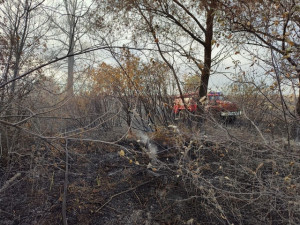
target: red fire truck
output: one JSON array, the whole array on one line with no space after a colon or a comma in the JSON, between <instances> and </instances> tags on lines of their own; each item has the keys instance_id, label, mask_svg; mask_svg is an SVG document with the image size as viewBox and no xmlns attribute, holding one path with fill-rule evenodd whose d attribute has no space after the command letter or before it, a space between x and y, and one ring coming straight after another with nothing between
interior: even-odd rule
<instances>
[{"instance_id":1,"label":"red fire truck","mask_svg":"<svg viewBox=\"0 0 300 225\"><path fill-rule=\"evenodd\" d=\"M210 113L215 116L219 116L222 118L233 121L235 120L237 116L241 115L241 112L238 108L236 104L231 102L224 99L224 96L222 92L216 92L211 91L207 95L206 99L200 102L204 105L205 112ZM198 93L188 93L183 95L184 103L183 102L181 97L180 96L176 96L174 100L173 113L175 114L175 118L178 118L182 110L185 110L185 104L189 112L194 113L197 111L197 101Z\"/></svg>"}]
</instances>

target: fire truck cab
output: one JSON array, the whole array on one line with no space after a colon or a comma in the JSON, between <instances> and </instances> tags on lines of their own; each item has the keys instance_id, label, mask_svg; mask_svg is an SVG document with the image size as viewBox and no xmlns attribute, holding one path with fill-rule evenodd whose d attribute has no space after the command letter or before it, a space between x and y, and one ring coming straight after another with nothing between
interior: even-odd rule
<instances>
[{"instance_id":1,"label":"fire truck cab","mask_svg":"<svg viewBox=\"0 0 300 225\"><path fill-rule=\"evenodd\" d=\"M241 115L241 113L236 104L229 101L226 101L222 92L214 92L212 91L207 94L206 100L200 102L205 105L204 106L205 112L213 115L216 116L234 121L235 120L237 116ZM186 109L185 106L186 106L188 111L194 114L197 110L197 101L198 93L187 93L182 96L184 101L183 103L181 96L176 96L174 99L173 113L175 114L175 119L178 119L181 111Z\"/></svg>"}]
</instances>

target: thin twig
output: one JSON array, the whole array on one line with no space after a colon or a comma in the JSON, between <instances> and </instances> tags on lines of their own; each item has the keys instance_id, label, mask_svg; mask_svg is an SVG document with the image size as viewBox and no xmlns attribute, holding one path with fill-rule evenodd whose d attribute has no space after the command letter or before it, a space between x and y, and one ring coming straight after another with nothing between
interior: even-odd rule
<instances>
[{"instance_id":1,"label":"thin twig","mask_svg":"<svg viewBox=\"0 0 300 225\"><path fill-rule=\"evenodd\" d=\"M278 66L275 61L275 56L273 51L271 48L272 62L273 66L275 70L275 73L278 85L278 88L280 96L280 100L282 108L282 110L284 118L286 131L287 132L288 150L292 149L291 148L290 141L290 134L288 124L286 112L285 110L286 104L284 100L284 99L281 87L281 82L279 73L278 68ZM283 43L284 45L284 42Z\"/></svg>"},{"instance_id":2,"label":"thin twig","mask_svg":"<svg viewBox=\"0 0 300 225\"><path fill-rule=\"evenodd\" d=\"M67 223L66 206L67 193L68 183L68 157L69 159L68 154L68 139L66 139L66 145L65 149L66 153L65 172L64 189L63 198L62 206L62 210L63 224L65 225L69 224Z\"/></svg>"},{"instance_id":3,"label":"thin twig","mask_svg":"<svg viewBox=\"0 0 300 225\"><path fill-rule=\"evenodd\" d=\"M261 131L256 125L247 115L244 108L243 109L243 113L246 118L247 119L248 119L258 132L265 144L266 145L268 145L268 143L264 136L263 135Z\"/></svg>"},{"instance_id":4,"label":"thin twig","mask_svg":"<svg viewBox=\"0 0 300 225\"><path fill-rule=\"evenodd\" d=\"M110 197L103 205L96 210L96 212L98 212L110 202L116 197L126 193L129 192L136 190L137 188L144 185L149 183L153 181L153 178L152 180L145 182L134 187L127 190L123 191L111 196Z\"/></svg>"}]
</instances>

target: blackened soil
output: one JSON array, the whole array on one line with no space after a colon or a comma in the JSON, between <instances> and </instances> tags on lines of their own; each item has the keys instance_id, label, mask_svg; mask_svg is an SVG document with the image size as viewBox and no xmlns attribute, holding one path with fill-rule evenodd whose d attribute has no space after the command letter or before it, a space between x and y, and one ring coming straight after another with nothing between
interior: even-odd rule
<instances>
[{"instance_id":1,"label":"blackened soil","mask_svg":"<svg viewBox=\"0 0 300 225\"><path fill-rule=\"evenodd\" d=\"M69 161L68 186L66 199L68 224L183 224L189 220L208 221L212 220L201 213L201 199L184 200L190 195L187 191L181 180L169 171L156 171L146 166L149 162L149 158L142 152L138 143L125 142L121 144L127 148L134 148L136 154L128 153L124 147L100 144L94 145L83 143L69 143L68 147L69 155ZM20 177L9 185L0 195L0 220L2 225L19 224L62 224L62 208L65 174L65 150L64 143L53 145L46 144L38 149L33 146L21 155L12 155L10 167L1 168L0 177L1 186L17 173L21 173ZM125 152L125 156L120 156L121 149Z\"/></svg>"}]
</instances>

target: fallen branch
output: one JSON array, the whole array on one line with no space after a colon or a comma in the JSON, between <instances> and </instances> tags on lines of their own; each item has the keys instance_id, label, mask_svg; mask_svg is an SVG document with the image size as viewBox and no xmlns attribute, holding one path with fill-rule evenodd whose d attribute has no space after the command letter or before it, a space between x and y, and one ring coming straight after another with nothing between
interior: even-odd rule
<instances>
[{"instance_id":1,"label":"fallen branch","mask_svg":"<svg viewBox=\"0 0 300 225\"><path fill-rule=\"evenodd\" d=\"M7 181L5 183L1 189L0 188L0 193L4 191L6 188L10 186L10 184L14 182L14 180L15 180L22 175L20 174L22 173L18 173L16 174L11 178Z\"/></svg>"}]
</instances>

